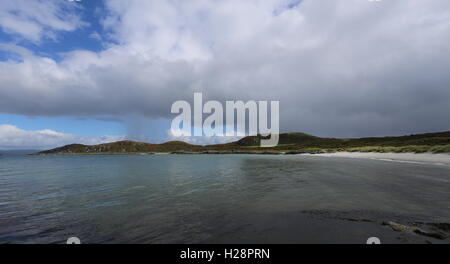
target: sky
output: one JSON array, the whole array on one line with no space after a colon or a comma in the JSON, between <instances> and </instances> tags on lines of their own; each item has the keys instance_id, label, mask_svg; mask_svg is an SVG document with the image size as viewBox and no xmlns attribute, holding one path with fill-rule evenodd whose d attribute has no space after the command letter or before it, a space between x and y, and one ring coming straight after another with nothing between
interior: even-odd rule
<instances>
[{"instance_id":1,"label":"sky","mask_svg":"<svg viewBox=\"0 0 450 264\"><path fill-rule=\"evenodd\" d=\"M0 149L44 149L72 143L94 144L129 139L156 143L176 139L168 132L174 114L170 113L172 103L178 100L192 101L194 92L202 92L206 100L263 100L280 102L280 132L299 131L326 137L354 137L399 135L450 130L450 2L446 0L385 0L379 1L357 0L83 0L16 0L3 2L0 6ZM233 138L209 137L187 137L181 139L198 144L219 143Z\"/></svg>"}]
</instances>

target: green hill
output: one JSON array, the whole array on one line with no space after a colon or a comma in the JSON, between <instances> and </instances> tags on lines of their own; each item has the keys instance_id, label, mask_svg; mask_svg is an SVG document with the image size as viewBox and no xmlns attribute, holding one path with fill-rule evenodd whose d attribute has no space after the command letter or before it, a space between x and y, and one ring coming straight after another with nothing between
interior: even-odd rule
<instances>
[{"instance_id":1,"label":"green hill","mask_svg":"<svg viewBox=\"0 0 450 264\"><path fill-rule=\"evenodd\" d=\"M311 152L336 151L390 152L421 152L450 153L450 132L445 132L411 135L407 136L391 137L353 138L348 139L330 138L323 138L303 133L286 133L280 134L278 146L271 148L260 148L261 135L245 137L235 142L224 144L201 146L189 144L181 141L172 141L160 144L154 144L141 142L129 141L129 140L90 146L78 144L72 144L50 150L40 152L39 154L110 154L133 153L252 153Z\"/></svg>"},{"instance_id":2,"label":"green hill","mask_svg":"<svg viewBox=\"0 0 450 264\"><path fill-rule=\"evenodd\" d=\"M144 153L163 152L184 151L182 150L190 151L195 150L202 147L200 146L195 146L184 142L178 141L172 141L161 144L155 144L126 140L117 142L101 144L97 145L91 145L73 144L45 151L39 152L39 154L99 154L103 153L108 154L133 153Z\"/></svg>"}]
</instances>

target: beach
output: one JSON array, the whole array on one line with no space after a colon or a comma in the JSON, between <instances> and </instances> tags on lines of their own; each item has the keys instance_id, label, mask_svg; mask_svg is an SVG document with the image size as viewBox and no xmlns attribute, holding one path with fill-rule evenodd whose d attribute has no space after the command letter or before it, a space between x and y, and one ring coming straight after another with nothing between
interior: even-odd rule
<instances>
[{"instance_id":1,"label":"beach","mask_svg":"<svg viewBox=\"0 0 450 264\"><path fill-rule=\"evenodd\" d=\"M367 152L369 153L361 152L337 152L335 153L309 154L303 154L306 155L314 155L324 157L338 157L347 158L368 159L390 161L396 162L417 163L426 163L430 164L450 166L450 154L442 154L420 153L381 153Z\"/></svg>"}]
</instances>

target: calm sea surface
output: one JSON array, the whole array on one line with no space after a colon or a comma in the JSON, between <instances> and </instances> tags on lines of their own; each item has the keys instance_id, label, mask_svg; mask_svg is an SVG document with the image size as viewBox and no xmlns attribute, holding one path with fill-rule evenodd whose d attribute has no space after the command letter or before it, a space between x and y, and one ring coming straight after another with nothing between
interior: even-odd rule
<instances>
[{"instance_id":1,"label":"calm sea surface","mask_svg":"<svg viewBox=\"0 0 450 264\"><path fill-rule=\"evenodd\" d=\"M328 243L364 243L368 237L379 236L383 241L395 243L414 242L420 243L430 240L423 237L395 232L380 223L384 221L396 221L402 223L450 223L450 167L428 164L414 164L358 159L305 156L226 155L156 155L46 156L2 155L0 159L0 243L65 243L68 237L76 236L84 243Z\"/></svg>"}]
</instances>

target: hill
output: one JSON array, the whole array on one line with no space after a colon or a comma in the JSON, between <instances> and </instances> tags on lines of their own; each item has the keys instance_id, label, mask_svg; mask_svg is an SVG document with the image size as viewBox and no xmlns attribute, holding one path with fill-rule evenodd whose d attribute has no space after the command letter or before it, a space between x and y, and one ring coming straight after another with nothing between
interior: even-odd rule
<instances>
[{"instance_id":1,"label":"hill","mask_svg":"<svg viewBox=\"0 0 450 264\"><path fill-rule=\"evenodd\" d=\"M178 141L172 141L161 144L155 144L126 140L122 141L102 144L96 145L91 145L73 144L45 151L39 152L39 154L99 154L103 153L108 154L133 153L143 153L164 152L183 151L181 150L191 151L196 149L201 146L195 146L184 142Z\"/></svg>"},{"instance_id":2,"label":"hill","mask_svg":"<svg viewBox=\"0 0 450 264\"><path fill-rule=\"evenodd\" d=\"M450 153L450 131L448 132L432 133L393 137L381 137L359 138L342 139L336 138L323 138L303 133L286 133L280 134L278 146L271 148L263 148L259 147L262 136L247 136L235 142L225 144L202 146L194 145L179 141L171 141L160 144L154 144L127 140L117 142L94 145L73 144L53 149L40 152L37 154L117 154L140 153L290 153L334 151L352 151L375 152L423 152Z\"/></svg>"}]
</instances>

